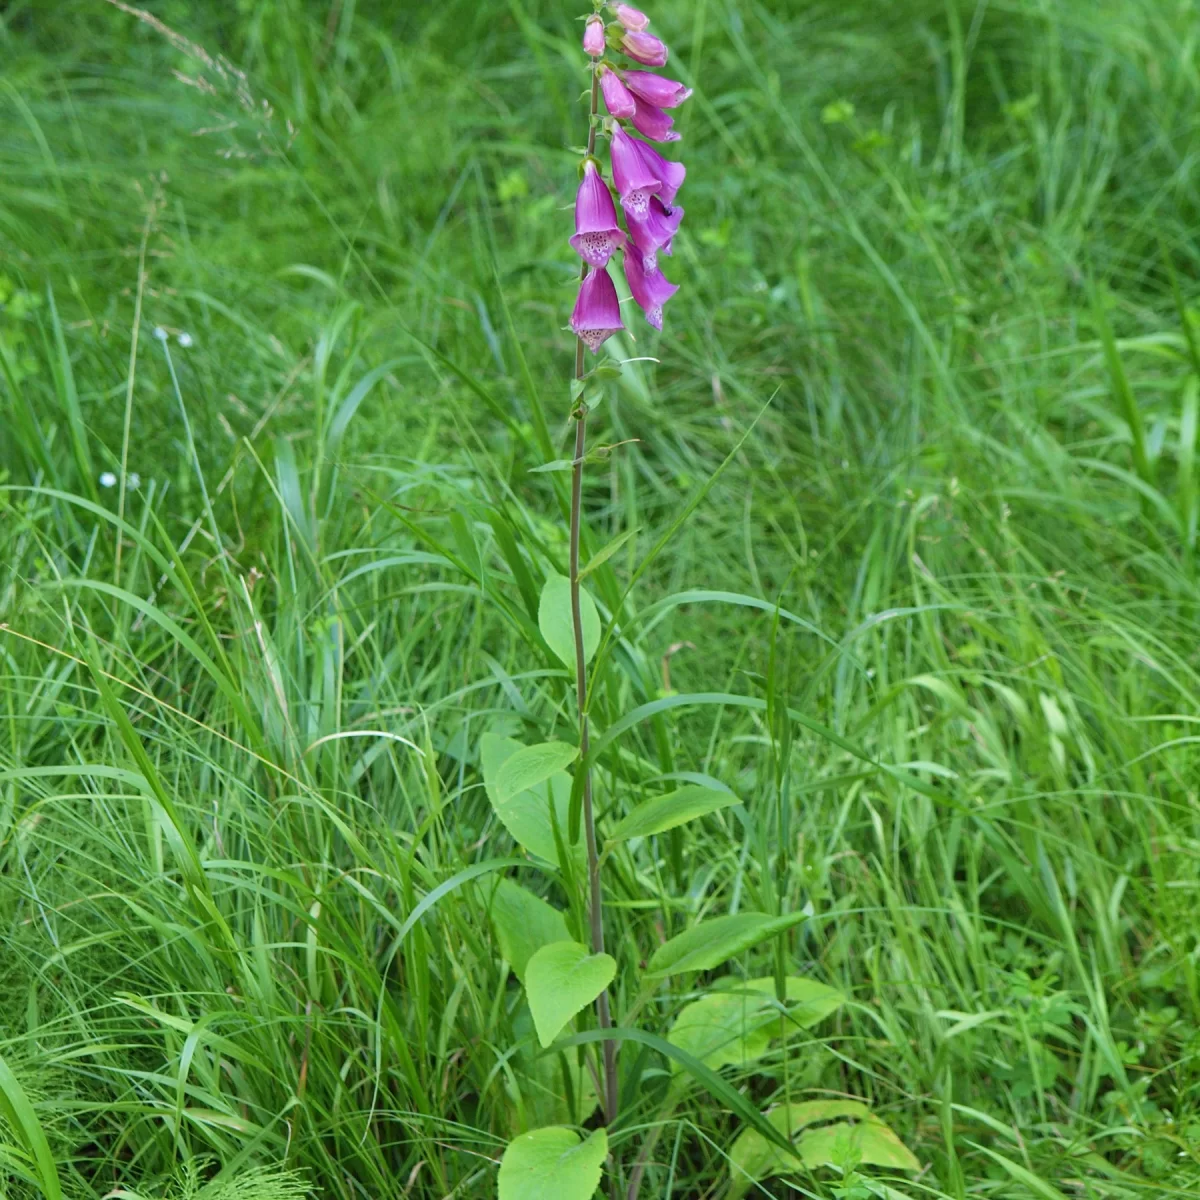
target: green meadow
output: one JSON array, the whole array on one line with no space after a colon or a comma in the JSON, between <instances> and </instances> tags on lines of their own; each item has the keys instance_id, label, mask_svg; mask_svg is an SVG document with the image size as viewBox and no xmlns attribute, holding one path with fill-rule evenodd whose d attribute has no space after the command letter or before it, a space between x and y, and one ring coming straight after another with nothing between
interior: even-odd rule
<instances>
[{"instance_id":1,"label":"green meadow","mask_svg":"<svg viewBox=\"0 0 1200 1200\"><path fill-rule=\"evenodd\" d=\"M800 1196L822 1200L1154 1200L1200 1194L1200 5L1186 0L645 0L693 97L679 112L687 217L665 271L680 287L659 335L630 306L593 397L583 489L583 562L605 641L590 665L593 774L621 1085L600 1195L699 1200ZM486 756L514 743L578 745L573 673L546 632L543 587L568 571L575 256L567 242L588 104L576 0L10 0L0 5L0 1198L7 1200L490 1200L509 1139L546 1126L597 1132L597 1019L582 1007L548 1051L525 994L527 960L548 939L587 940L578 828L543 802L547 851L530 850ZM699 969L664 971L662 947L706 920L766 913L773 933ZM738 1174L765 1117L804 1103L811 1123ZM645 805L685 787L718 802L667 830L648 824ZM552 1200L590 1196L546 1182Z\"/></svg>"}]
</instances>

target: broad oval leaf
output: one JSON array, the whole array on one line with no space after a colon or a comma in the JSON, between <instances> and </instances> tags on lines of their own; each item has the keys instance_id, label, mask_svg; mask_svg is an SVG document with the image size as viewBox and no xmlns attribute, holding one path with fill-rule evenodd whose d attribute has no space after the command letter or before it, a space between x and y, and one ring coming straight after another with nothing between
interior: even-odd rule
<instances>
[{"instance_id":1,"label":"broad oval leaf","mask_svg":"<svg viewBox=\"0 0 1200 1200\"><path fill-rule=\"evenodd\" d=\"M574 629L571 605L570 582L566 577L551 572L547 578L540 597L538 617L539 627L549 647L570 671L574 672L576 664ZM601 639L601 622L595 605L587 590L580 588L580 607L584 649L584 662L588 664L595 653Z\"/></svg>"},{"instance_id":2,"label":"broad oval leaf","mask_svg":"<svg viewBox=\"0 0 1200 1200\"><path fill-rule=\"evenodd\" d=\"M669 1042L692 1055L714 1070L726 1065L745 1065L763 1056L770 1047L771 1036L766 1026L774 1022L770 1017L764 1018L763 997L719 992L707 995L687 1005L681 1010L668 1035Z\"/></svg>"},{"instance_id":3,"label":"broad oval leaf","mask_svg":"<svg viewBox=\"0 0 1200 1200\"><path fill-rule=\"evenodd\" d=\"M502 1158L498 1176L498 1200L590 1200L600 1183L604 1164L608 1151L606 1130L599 1128L583 1141L573 1129L561 1126L550 1126L519 1135L509 1143Z\"/></svg>"},{"instance_id":4,"label":"broad oval leaf","mask_svg":"<svg viewBox=\"0 0 1200 1200\"><path fill-rule=\"evenodd\" d=\"M530 1007L540 1043L547 1048L572 1018L594 1001L615 977L616 961L606 953L591 954L586 946L567 940L544 946L528 960L525 984Z\"/></svg>"},{"instance_id":5,"label":"broad oval leaf","mask_svg":"<svg viewBox=\"0 0 1200 1200\"><path fill-rule=\"evenodd\" d=\"M765 1115L767 1121L780 1133L794 1142L805 1167L810 1169L852 1163L869 1164L903 1170L919 1170L919 1163L892 1131L861 1102L845 1100L824 1100L779 1106ZM791 1174L797 1169L796 1160L779 1146L768 1141L757 1129L745 1129L736 1140L730 1152L731 1185L729 1200L738 1200L752 1184L772 1176Z\"/></svg>"},{"instance_id":6,"label":"broad oval leaf","mask_svg":"<svg viewBox=\"0 0 1200 1200\"><path fill-rule=\"evenodd\" d=\"M500 767L496 777L495 790L498 804L505 804L521 793L536 788L561 771L578 757L578 748L564 742L547 742L521 748L509 756Z\"/></svg>"},{"instance_id":7,"label":"broad oval leaf","mask_svg":"<svg viewBox=\"0 0 1200 1200\"><path fill-rule=\"evenodd\" d=\"M608 840L613 842L652 835L672 829L694 819L739 803L739 798L732 793L698 785L689 785L662 796L656 797L640 805L617 824L612 831Z\"/></svg>"},{"instance_id":8,"label":"broad oval leaf","mask_svg":"<svg viewBox=\"0 0 1200 1200\"><path fill-rule=\"evenodd\" d=\"M751 912L716 918L702 923L671 939L657 949L649 961L647 977L652 979L680 973L713 969L732 957L802 922L807 917L804 912L796 912L777 917L761 913Z\"/></svg>"},{"instance_id":9,"label":"broad oval leaf","mask_svg":"<svg viewBox=\"0 0 1200 1200\"><path fill-rule=\"evenodd\" d=\"M487 732L481 739L481 759L486 792L496 815L514 839L530 853L550 863L558 863L558 853L551 816L551 803L561 832L565 836L568 825L572 779L565 771L556 772L535 789L529 789L505 798L499 790L499 777L501 770L523 747L515 740ZM580 866L585 859L582 843L574 847L574 862Z\"/></svg>"},{"instance_id":10,"label":"broad oval leaf","mask_svg":"<svg viewBox=\"0 0 1200 1200\"><path fill-rule=\"evenodd\" d=\"M776 984L773 976L744 979L728 976L714 981L711 986L715 990L756 993L763 996L771 1010L778 1015L778 1024L772 1033L772 1037L780 1037L789 1029L809 1029L845 1004L845 996L835 989L808 977L788 976L785 980L786 1012L780 1012L775 994Z\"/></svg>"},{"instance_id":11,"label":"broad oval leaf","mask_svg":"<svg viewBox=\"0 0 1200 1200\"><path fill-rule=\"evenodd\" d=\"M765 1055L772 1040L784 1036L789 1029L806 1028L816 1023L845 1003L842 994L816 981L800 977L787 977L786 982L786 1004L781 1006L776 998L774 977L766 977L746 980L730 976L713 982L713 992L685 1006L680 1012L667 1039L714 1069L727 1065L745 1065Z\"/></svg>"},{"instance_id":12,"label":"broad oval leaf","mask_svg":"<svg viewBox=\"0 0 1200 1200\"><path fill-rule=\"evenodd\" d=\"M563 913L510 879L500 879L491 895L490 912L501 953L520 981L524 982L526 966L532 956L545 945L570 939Z\"/></svg>"}]
</instances>

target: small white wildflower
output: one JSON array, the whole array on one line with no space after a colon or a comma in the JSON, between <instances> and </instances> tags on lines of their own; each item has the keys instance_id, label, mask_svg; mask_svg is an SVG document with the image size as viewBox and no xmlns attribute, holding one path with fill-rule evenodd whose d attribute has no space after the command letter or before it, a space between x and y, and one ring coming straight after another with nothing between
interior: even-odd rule
<instances>
[{"instance_id":1,"label":"small white wildflower","mask_svg":"<svg viewBox=\"0 0 1200 1200\"><path fill-rule=\"evenodd\" d=\"M105 489L114 487L117 481L116 475L110 471L104 471L99 477L99 484Z\"/></svg>"},{"instance_id":2,"label":"small white wildflower","mask_svg":"<svg viewBox=\"0 0 1200 1200\"><path fill-rule=\"evenodd\" d=\"M180 333L177 338L178 344L184 348L189 348L194 344L192 335L186 331Z\"/></svg>"},{"instance_id":3,"label":"small white wildflower","mask_svg":"<svg viewBox=\"0 0 1200 1200\"><path fill-rule=\"evenodd\" d=\"M134 472L129 474L127 478L127 485L130 490L136 490L140 485L141 480L138 473Z\"/></svg>"},{"instance_id":4,"label":"small white wildflower","mask_svg":"<svg viewBox=\"0 0 1200 1200\"><path fill-rule=\"evenodd\" d=\"M165 343L168 339L169 336L166 330L160 326L156 326L153 331L153 336L158 340Z\"/></svg>"}]
</instances>

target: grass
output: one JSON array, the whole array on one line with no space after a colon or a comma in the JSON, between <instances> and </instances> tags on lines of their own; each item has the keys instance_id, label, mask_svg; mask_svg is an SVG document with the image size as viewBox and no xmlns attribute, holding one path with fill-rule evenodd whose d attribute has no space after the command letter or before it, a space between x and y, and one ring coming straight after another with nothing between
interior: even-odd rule
<instances>
[{"instance_id":1,"label":"grass","mask_svg":"<svg viewBox=\"0 0 1200 1200\"><path fill-rule=\"evenodd\" d=\"M563 476L529 471L566 453L571 148L584 138L574 11L545 1L155 3L153 16L211 56L102 0L14 1L0 13L0 469L0 929L0 1196L190 1195L293 1196L295 1170L322 1197L488 1197L505 1139L562 1112L486 914L500 873L559 897L515 847L482 794L479 736L570 737L567 681L538 638L530 608L544 573L566 563ZM696 95L685 118L688 220L670 271L682 285L662 337L644 336L595 418L597 443L627 443L588 470L588 548L637 531L588 582L610 614L650 549L712 484L630 592L619 649L599 676L598 727L666 696L699 697L632 726L601 763L600 813L610 823L676 772L717 777L745 803L612 859L609 892L618 1022L636 996L640 961L700 914L813 907L789 948L789 968L844 991L838 1014L729 1080L758 1108L783 1097L863 1096L925 1165L918 1177L822 1172L792 1182L803 1196L1159 1198L1200 1189L1200 675L1197 565L1197 6L1190 0L904 0L896 4L658 0L654 13ZM612 1141L630 1162L646 1126L661 1127L642 1195L720 1196L739 1119L701 1086L663 1116L664 1062L649 1054ZM677 983L656 990L642 1026L662 1035L691 993ZM738 969L770 972L762 951Z\"/></svg>"}]
</instances>

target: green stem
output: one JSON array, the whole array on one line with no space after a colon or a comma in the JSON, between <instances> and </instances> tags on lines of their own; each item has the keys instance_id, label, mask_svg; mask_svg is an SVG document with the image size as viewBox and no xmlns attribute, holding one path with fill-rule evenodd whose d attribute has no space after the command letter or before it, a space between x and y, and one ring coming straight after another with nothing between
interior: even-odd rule
<instances>
[{"instance_id":1,"label":"green stem","mask_svg":"<svg viewBox=\"0 0 1200 1200\"><path fill-rule=\"evenodd\" d=\"M589 741L588 696L580 594L580 543L583 469L586 450L586 404L581 396L574 412L576 430L572 477L569 562L570 592L576 663L576 688L580 750L583 763L583 819L588 865L590 940L593 954L604 953L604 938L600 865L595 828L591 771L588 765ZM618 1108L617 1045L615 1041L604 1041L603 1046L604 1074L604 1111L607 1125L615 1122ZM598 107L598 75L593 63L588 144L588 157L594 156ZM598 1027L605 1030L613 1028L608 989L596 999ZM584 343L579 339L576 346L575 379L584 379ZM585 263L581 270L581 283L586 276L588 267Z\"/></svg>"}]
</instances>

